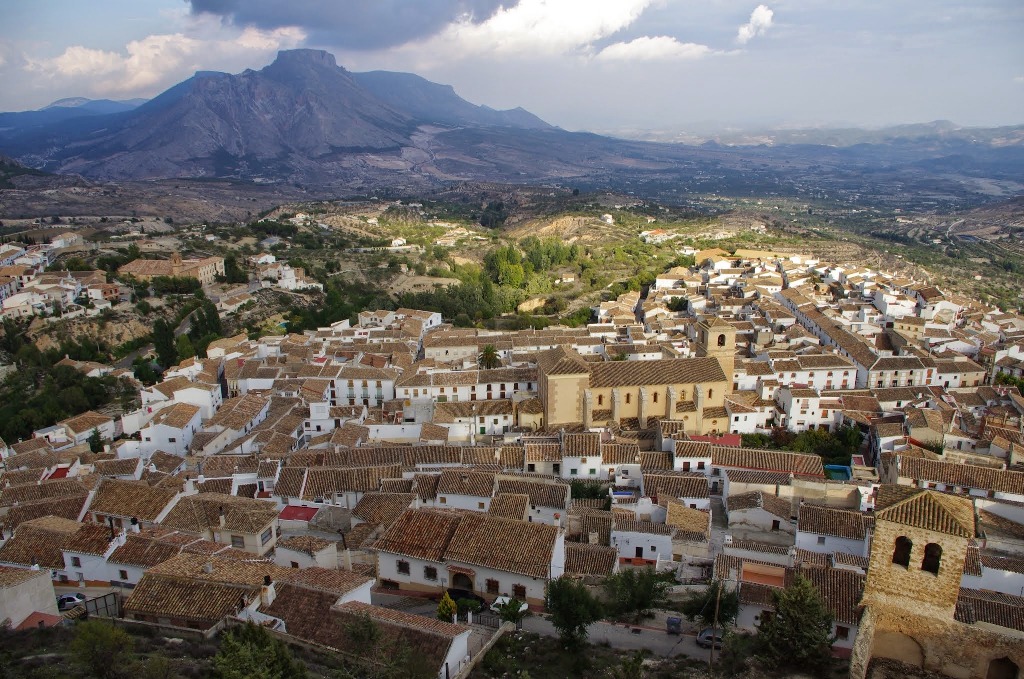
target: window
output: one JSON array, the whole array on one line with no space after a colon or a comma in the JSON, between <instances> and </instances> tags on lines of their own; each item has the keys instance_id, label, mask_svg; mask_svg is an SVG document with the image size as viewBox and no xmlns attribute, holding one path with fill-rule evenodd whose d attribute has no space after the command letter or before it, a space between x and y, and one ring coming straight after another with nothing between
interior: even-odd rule
<instances>
[{"instance_id":1,"label":"window","mask_svg":"<svg viewBox=\"0 0 1024 679\"><path fill-rule=\"evenodd\" d=\"M485 509L485 503L483 502L478 502L478 509L482 510Z\"/></svg>"},{"instance_id":2,"label":"window","mask_svg":"<svg viewBox=\"0 0 1024 679\"><path fill-rule=\"evenodd\" d=\"M703 461L698 461L697 465L697 469L700 470L704 470L705 468L705 462Z\"/></svg>"},{"instance_id":3,"label":"window","mask_svg":"<svg viewBox=\"0 0 1024 679\"><path fill-rule=\"evenodd\" d=\"M437 499L439 499L439 504L446 504L447 497L441 496Z\"/></svg>"},{"instance_id":4,"label":"window","mask_svg":"<svg viewBox=\"0 0 1024 679\"><path fill-rule=\"evenodd\" d=\"M168 442L173 443L177 442L175 437L169 437L168 440Z\"/></svg>"},{"instance_id":5,"label":"window","mask_svg":"<svg viewBox=\"0 0 1024 679\"><path fill-rule=\"evenodd\" d=\"M719 347L724 347L726 344L726 336L724 335L719 335L717 341L718 348Z\"/></svg>"},{"instance_id":6,"label":"window","mask_svg":"<svg viewBox=\"0 0 1024 679\"><path fill-rule=\"evenodd\" d=\"M500 588L499 581L495 579L487 579L485 585L486 583L486 591L490 594L499 594Z\"/></svg>"},{"instance_id":7,"label":"window","mask_svg":"<svg viewBox=\"0 0 1024 679\"><path fill-rule=\"evenodd\" d=\"M73 567L81 567L81 561L79 557L72 557L71 562Z\"/></svg>"},{"instance_id":8,"label":"window","mask_svg":"<svg viewBox=\"0 0 1024 679\"><path fill-rule=\"evenodd\" d=\"M410 565L408 561L402 560L397 560L397 572L401 574L408 575L410 574Z\"/></svg>"},{"instance_id":9,"label":"window","mask_svg":"<svg viewBox=\"0 0 1024 679\"><path fill-rule=\"evenodd\" d=\"M590 475L595 475L597 470L593 468L592 468L588 470Z\"/></svg>"},{"instance_id":10,"label":"window","mask_svg":"<svg viewBox=\"0 0 1024 679\"><path fill-rule=\"evenodd\" d=\"M847 640L849 637L849 628L844 626L840 626L836 625L836 638L839 640Z\"/></svg>"},{"instance_id":11,"label":"window","mask_svg":"<svg viewBox=\"0 0 1024 679\"><path fill-rule=\"evenodd\" d=\"M817 536L817 544L820 545L824 545L826 541L826 537L824 536Z\"/></svg>"},{"instance_id":12,"label":"window","mask_svg":"<svg viewBox=\"0 0 1024 679\"><path fill-rule=\"evenodd\" d=\"M892 563L900 565L909 569L910 556L913 544L911 540L905 536L901 536L896 539L892 559Z\"/></svg>"},{"instance_id":13,"label":"window","mask_svg":"<svg viewBox=\"0 0 1024 679\"><path fill-rule=\"evenodd\" d=\"M426 580L435 581L437 580L437 568L432 566L424 566L424 577Z\"/></svg>"},{"instance_id":14,"label":"window","mask_svg":"<svg viewBox=\"0 0 1024 679\"><path fill-rule=\"evenodd\" d=\"M578 474L578 470L577 468L574 468L570 469L570 475L572 475L574 476Z\"/></svg>"},{"instance_id":15,"label":"window","mask_svg":"<svg viewBox=\"0 0 1024 679\"><path fill-rule=\"evenodd\" d=\"M300 566L298 562L291 561L290 564L291 568L296 569L298 569Z\"/></svg>"},{"instance_id":16,"label":"window","mask_svg":"<svg viewBox=\"0 0 1024 679\"><path fill-rule=\"evenodd\" d=\"M603 395L598 395L597 402L598 405L601 406L603 405Z\"/></svg>"},{"instance_id":17,"label":"window","mask_svg":"<svg viewBox=\"0 0 1024 679\"><path fill-rule=\"evenodd\" d=\"M656 391L653 395L653 403L658 403L658 399L659 395Z\"/></svg>"},{"instance_id":18,"label":"window","mask_svg":"<svg viewBox=\"0 0 1024 679\"><path fill-rule=\"evenodd\" d=\"M231 546L240 549L244 549L245 545L244 537L237 535L231 535Z\"/></svg>"},{"instance_id":19,"label":"window","mask_svg":"<svg viewBox=\"0 0 1024 679\"><path fill-rule=\"evenodd\" d=\"M266 545L271 539L273 535L273 527L268 527L261 535L260 539L261 541L261 545Z\"/></svg>"},{"instance_id":20,"label":"window","mask_svg":"<svg viewBox=\"0 0 1024 679\"><path fill-rule=\"evenodd\" d=\"M119 570L119 579L122 581L127 581L128 579L128 572L125 570Z\"/></svg>"},{"instance_id":21,"label":"window","mask_svg":"<svg viewBox=\"0 0 1024 679\"><path fill-rule=\"evenodd\" d=\"M520 600L525 600L526 596L526 587L523 585L517 584L512 587L513 596Z\"/></svg>"},{"instance_id":22,"label":"window","mask_svg":"<svg viewBox=\"0 0 1024 679\"><path fill-rule=\"evenodd\" d=\"M629 393L628 392L625 396L625 402L626 404L630 404L631 402L631 394Z\"/></svg>"},{"instance_id":23,"label":"window","mask_svg":"<svg viewBox=\"0 0 1024 679\"><path fill-rule=\"evenodd\" d=\"M781 526L779 520L773 520L771 530L774 531L779 531Z\"/></svg>"},{"instance_id":24,"label":"window","mask_svg":"<svg viewBox=\"0 0 1024 679\"><path fill-rule=\"evenodd\" d=\"M939 570L942 552L941 546L935 543L928 543L925 548L924 559L923 557L921 569L937 575Z\"/></svg>"}]
</instances>

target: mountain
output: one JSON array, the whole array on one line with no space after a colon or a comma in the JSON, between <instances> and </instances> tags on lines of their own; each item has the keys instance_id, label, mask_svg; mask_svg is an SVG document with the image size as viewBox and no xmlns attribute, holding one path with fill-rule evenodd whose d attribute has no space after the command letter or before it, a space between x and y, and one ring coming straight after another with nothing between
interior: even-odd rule
<instances>
[{"instance_id":1,"label":"mountain","mask_svg":"<svg viewBox=\"0 0 1024 679\"><path fill-rule=\"evenodd\" d=\"M127 100L116 100L104 99L94 100L82 97L72 97L58 100L41 109L43 111L56 108L73 109L83 112L98 114L116 113L131 110L146 102L146 99L139 98Z\"/></svg>"},{"instance_id":2,"label":"mountain","mask_svg":"<svg viewBox=\"0 0 1024 679\"><path fill-rule=\"evenodd\" d=\"M452 86L434 83L414 74L382 71L353 74L358 83L378 98L395 108L403 110L419 121L454 125L513 127L525 129L545 129L553 127L522 108L501 111L485 106L473 105L457 95Z\"/></svg>"},{"instance_id":3,"label":"mountain","mask_svg":"<svg viewBox=\"0 0 1024 679\"><path fill-rule=\"evenodd\" d=\"M415 146L412 139L420 124L541 129L550 126L524 110L498 111L464 102L452 89L409 74L389 73L353 74L338 66L330 53L313 50L281 51L273 63L259 71L249 70L237 75L203 71L134 109L102 115L68 117L65 111L78 109L58 106L38 113L56 118L43 123L16 118L21 114L0 114L0 149L28 165L62 173L72 172L100 179L129 179L174 177L227 177L277 179L305 182L352 175L359 154L383 154L402 164L403 149Z\"/></svg>"}]
</instances>

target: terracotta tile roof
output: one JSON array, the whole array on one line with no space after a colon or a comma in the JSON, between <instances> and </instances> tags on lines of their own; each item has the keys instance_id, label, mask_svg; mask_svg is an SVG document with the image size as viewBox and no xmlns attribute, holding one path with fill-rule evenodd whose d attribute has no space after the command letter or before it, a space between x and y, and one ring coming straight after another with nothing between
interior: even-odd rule
<instances>
[{"instance_id":1,"label":"terracotta tile roof","mask_svg":"<svg viewBox=\"0 0 1024 679\"><path fill-rule=\"evenodd\" d=\"M161 576L148 571L136 586L124 604L125 617L138 616L148 616L162 618L182 619L211 626L227 615L237 612L241 600L247 603L259 594L260 588L256 586L242 586L213 582L198 581Z\"/></svg>"},{"instance_id":2,"label":"terracotta tile roof","mask_svg":"<svg viewBox=\"0 0 1024 679\"><path fill-rule=\"evenodd\" d=\"M601 456L603 465L639 464L640 460L640 454L639 445L635 443L611 443L602 445Z\"/></svg>"},{"instance_id":3,"label":"terracotta tile roof","mask_svg":"<svg viewBox=\"0 0 1024 679\"><path fill-rule=\"evenodd\" d=\"M22 504L41 500L80 495L85 490L82 484L74 479L59 479L59 480L7 487L0 494L0 507L10 507L16 504Z\"/></svg>"},{"instance_id":4,"label":"terracotta tile roof","mask_svg":"<svg viewBox=\"0 0 1024 679\"><path fill-rule=\"evenodd\" d=\"M180 545L167 543L153 537L134 534L127 534L125 543L114 550L107 561L112 564L149 568L163 562L176 555L181 549Z\"/></svg>"},{"instance_id":5,"label":"terracotta tile roof","mask_svg":"<svg viewBox=\"0 0 1024 679\"><path fill-rule=\"evenodd\" d=\"M101 556L105 554L111 543L111 531L108 526L97 524L84 524L74 533L69 535L62 546L65 551Z\"/></svg>"},{"instance_id":6,"label":"terracotta tile roof","mask_svg":"<svg viewBox=\"0 0 1024 679\"><path fill-rule=\"evenodd\" d=\"M612 526L612 532L631 532L660 535L671 535L674 531L672 526L664 524L660 524L628 517L624 515L617 515Z\"/></svg>"},{"instance_id":7,"label":"terracotta tile roof","mask_svg":"<svg viewBox=\"0 0 1024 679\"><path fill-rule=\"evenodd\" d=\"M491 472L482 472L465 469L446 469L441 473L436 490L437 494L452 494L491 498L494 491L494 484L495 474Z\"/></svg>"},{"instance_id":8,"label":"terracotta tile roof","mask_svg":"<svg viewBox=\"0 0 1024 679\"><path fill-rule=\"evenodd\" d=\"M588 508L574 508L570 510L568 526L571 528L578 523L579 529L579 534L584 540L588 540L591 533L596 534L597 543L606 546L610 545L610 537L612 524L616 517L612 512Z\"/></svg>"},{"instance_id":9,"label":"terracotta tile roof","mask_svg":"<svg viewBox=\"0 0 1024 679\"><path fill-rule=\"evenodd\" d=\"M793 480L793 476L787 472L778 472L758 470L736 469L728 469L724 471L730 483L789 486Z\"/></svg>"},{"instance_id":10,"label":"terracotta tile roof","mask_svg":"<svg viewBox=\"0 0 1024 679\"><path fill-rule=\"evenodd\" d=\"M63 555L61 550L64 543L84 525L78 522L51 516L47 516L22 523L13 537L7 540L0 548L0 562L12 563L29 566L35 561L42 568L64 569Z\"/></svg>"},{"instance_id":11,"label":"terracotta tile roof","mask_svg":"<svg viewBox=\"0 0 1024 679\"><path fill-rule=\"evenodd\" d=\"M728 513L758 508L762 508L769 513L787 520L791 518L792 508L790 501L757 491L753 491L745 493L730 495L727 500Z\"/></svg>"},{"instance_id":12,"label":"terracotta tile roof","mask_svg":"<svg viewBox=\"0 0 1024 679\"><path fill-rule=\"evenodd\" d=\"M463 516L452 536L444 556L446 561L454 561L539 578L551 577L550 566L555 544L560 532L556 526L507 519L480 514L468 514Z\"/></svg>"},{"instance_id":13,"label":"terracotta tile roof","mask_svg":"<svg viewBox=\"0 0 1024 679\"><path fill-rule=\"evenodd\" d=\"M807 503L805 502L799 506L798 525L798 531L809 532L819 535L836 537L857 540L864 540L867 532L866 517L858 511L849 510Z\"/></svg>"},{"instance_id":14,"label":"terracotta tile roof","mask_svg":"<svg viewBox=\"0 0 1024 679\"><path fill-rule=\"evenodd\" d=\"M787 472L821 477L825 476L821 457L815 455L760 449L735 448L720 446L712 446L712 465L719 467L752 469Z\"/></svg>"},{"instance_id":15,"label":"terracotta tile roof","mask_svg":"<svg viewBox=\"0 0 1024 679\"><path fill-rule=\"evenodd\" d=\"M457 529L461 518L458 514L443 510L406 510L375 543L375 549L379 552L388 552L435 562L442 561L449 542Z\"/></svg>"},{"instance_id":16,"label":"terracotta tile roof","mask_svg":"<svg viewBox=\"0 0 1024 679\"><path fill-rule=\"evenodd\" d=\"M294 535L280 538L276 544L276 549L286 549L303 553L312 556L314 556L325 549L336 549L336 542L309 535Z\"/></svg>"},{"instance_id":17,"label":"terracotta tile roof","mask_svg":"<svg viewBox=\"0 0 1024 679\"><path fill-rule=\"evenodd\" d=\"M416 497L413 493L399 493L367 492L362 497L352 509L352 516L362 519L369 523L376 525L389 525L400 515L412 505Z\"/></svg>"},{"instance_id":18,"label":"terracotta tile roof","mask_svg":"<svg viewBox=\"0 0 1024 679\"><path fill-rule=\"evenodd\" d=\"M978 514L982 530L986 535L990 532L997 533L1002 533L1020 539L1024 539L1024 523L1016 522L986 510L980 508Z\"/></svg>"},{"instance_id":19,"label":"terracotta tile roof","mask_svg":"<svg viewBox=\"0 0 1024 679\"><path fill-rule=\"evenodd\" d=\"M1003 556L987 553L980 553L980 561L984 568L1009 572L1020 574L1024 574L1024 558L1017 556Z\"/></svg>"},{"instance_id":20,"label":"terracotta tile roof","mask_svg":"<svg viewBox=\"0 0 1024 679\"><path fill-rule=\"evenodd\" d=\"M677 538L693 541L707 542L710 537L710 513L704 510L693 509L676 500L669 500L666 504L667 512L665 524L675 528Z\"/></svg>"},{"instance_id":21,"label":"terracotta tile roof","mask_svg":"<svg viewBox=\"0 0 1024 679\"><path fill-rule=\"evenodd\" d=\"M648 361L611 361L591 365L590 388L603 388L625 386L636 386L670 384L690 384L728 381L717 358L690 358L688 359L663 359Z\"/></svg>"},{"instance_id":22,"label":"terracotta tile roof","mask_svg":"<svg viewBox=\"0 0 1024 679\"><path fill-rule=\"evenodd\" d=\"M583 576L606 576L612 573L617 560L617 548L581 543L565 542L565 572L570 575Z\"/></svg>"},{"instance_id":23,"label":"terracotta tile roof","mask_svg":"<svg viewBox=\"0 0 1024 679\"><path fill-rule=\"evenodd\" d=\"M580 457L597 456L601 454L601 438L599 433L580 433L566 434L563 440L564 455L571 457Z\"/></svg>"},{"instance_id":24,"label":"terracotta tile roof","mask_svg":"<svg viewBox=\"0 0 1024 679\"><path fill-rule=\"evenodd\" d=\"M489 515L503 518L516 519L522 521L527 519L530 502L529 496L525 494L507 493L498 493L493 497L488 510Z\"/></svg>"},{"instance_id":25,"label":"terracotta tile roof","mask_svg":"<svg viewBox=\"0 0 1024 679\"><path fill-rule=\"evenodd\" d=\"M112 422L114 418L92 411L88 411L79 415L64 420L60 423L67 429L74 434L79 434L87 432Z\"/></svg>"},{"instance_id":26,"label":"terracotta tile roof","mask_svg":"<svg viewBox=\"0 0 1024 679\"><path fill-rule=\"evenodd\" d=\"M570 502L570 485L562 483L551 483L533 482L524 479L498 478L495 489L495 493L503 493L524 494L530 497L530 505L538 507L545 507L561 509L567 509Z\"/></svg>"},{"instance_id":27,"label":"terracotta tile roof","mask_svg":"<svg viewBox=\"0 0 1024 679\"><path fill-rule=\"evenodd\" d=\"M825 568L802 568L797 571L813 584L832 613L836 622L848 625L855 625L859 623L859 603L862 597L866 575L845 569ZM787 583L791 578L787 571Z\"/></svg>"},{"instance_id":28,"label":"terracotta tile roof","mask_svg":"<svg viewBox=\"0 0 1024 679\"><path fill-rule=\"evenodd\" d=\"M1024 632L1024 597L1010 595L1001 593L960 588L956 608L955 619L966 624L973 624L977 622L983 622L1006 628Z\"/></svg>"},{"instance_id":29,"label":"terracotta tile roof","mask_svg":"<svg viewBox=\"0 0 1024 679\"><path fill-rule=\"evenodd\" d=\"M947 462L899 455L899 476L906 478L944 483L950 485L997 491L1024 495L1024 472L998 469L973 465Z\"/></svg>"},{"instance_id":30,"label":"terracotta tile roof","mask_svg":"<svg viewBox=\"0 0 1024 679\"><path fill-rule=\"evenodd\" d=\"M744 540L734 539L729 547L736 549L776 555L787 555L789 552L789 547L780 545L753 540Z\"/></svg>"},{"instance_id":31,"label":"terracotta tile roof","mask_svg":"<svg viewBox=\"0 0 1024 679\"><path fill-rule=\"evenodd\" d=\"M671 473L643 473L643 488L646 495L660 499L664 497L673 498L709 498L709 491L707 477L700 473L677 472Z\"/></svg>"},{"instance_id":32,"label":"terracotta tile roof","mask_svg":"<svg viewBox=\"0 0 1024 679\"><path fill-rule=\"evenodd\" d=\"M150 487L146 482L111 479L103 479L89 507L89 511L112 516L135 518L152 523L178 493L172 489Z\"/></svg>"},{"instance_id":33,"label":"terracotta tile roof","mask_svg":"<svg viewBox=\"0 0 1024 679\"><path fill-rule=\"evenodd\" d=\"M37 571L28 569L0 566L0 588L5 589L18 586L37 577L49 577L49 572L41 570Z\"/></svg>"},{"instance_id":34,"label":"terracotta tile roof","mask_svg":"<svg viewBox=\"0 0 1024 679\"><path fill-rule=\"evenodd\" d=\"M920 490L907 498L900 500L879 510L876 503L875 521L888 521L969 538L975 538L974 510L971 502L964 498L926 490Z\"/></svg>"},{"instance_id":35,"label":"terracotta tile roof","mask_svg":"<svg viewBox=\"0 0 1024 679\"><path fill-rule=\"evenodd\" d=\"M203 493L181 498L162 521L162 525L179 530L200 533L219 527L221 511L224 515L224 529L249 534L259 534L276 521L278 512L276 503L217 493Z\"/></svg>"},{"instance_id":36,"label":"terracotta tile roof","mask_svg":"<svg viewBox=\"0 0 1024 679\"><path fill-rule=\"evenodd\" d=\"M703 441L677 440L675 443L675 456L678 458L682 457L691 458L712 458L712 446L709 442Z\"/></svg>"},{"instance_id":37,"label":"terracotta tile roof","mask_svg":"<svg viewBox=\"0 0 1024 679\"><path fill-rule=\"evenodd\" d=\"M642 451L639 453L641 469L645 474L672 470L673 466L673 461L671 453L662 451Z\"/></svg>"},{"instance_id":38,"label":"terracotta tile roof","mask_svg":"<svg viewBox=\"0 0 1024 679\"><path fill-rule=\"evenodd\" d=\"M14 531L24 522L50 515L69 520L77 520L88 498L88 491L82 487L79 494L60 496L17 505L10 508L6 515L0 518L0 526L5 531Z\"/></svg>"},{"instance_id":39,"label":"terracotta tile roof","mask_svg":"<svg viewBox=\"0 0 1024 679\"><path fill-rule=\"evenodd\" d=\"M274 581L288 579L293 576L295 569L280 567L269 561L255 559L253 553L243 552L249 559L230 558L219 552L215 554L183 551L169 559L149 569L147 575L152 574L175 578L214 582L252 587L261 587L265 576L269 575ZM227 553L221 544L212 543L214 547Z\"/></svg>"}]
</instances>

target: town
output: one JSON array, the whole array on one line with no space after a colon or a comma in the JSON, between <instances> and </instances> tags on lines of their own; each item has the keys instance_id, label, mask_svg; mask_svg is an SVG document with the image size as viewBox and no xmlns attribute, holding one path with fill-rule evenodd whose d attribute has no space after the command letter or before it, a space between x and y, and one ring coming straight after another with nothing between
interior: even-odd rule
<instances>
[{"instance_id":1,"label":"town","mask_svg":"<svg viewBox=\"0 0 1024 679\"><path fill-rule=\"evenodd\" d=\"M92 377L112 375L135 386L138 407L115 415L89 410L38 429L25 440L0 443L4 469L0 482L0 615L16 628L58 625L73 611L210 636L246 620L322 649L359 654L348 623L363 616L424 652L433 677L467 676L508 624L486 607L498 597L513 598L538 614L545 610L549 583L569 579L594 587L621 571L651 569L683 592L715 584L739 597L735 628L752 632L772 615L772 594L805 577L832 611L832 654L849 659L851 676L862 677L871 658L888 658L949 671L1000 677L1020 665L1024 582L1024 318L892 273L782 251L704 249L672 243L696 264L671 267L648 287L593 306L590 324L510 331L454 327L436 311L403 308L360 311L356 318L305 332L214 339L202 353L165 367L160 381L146 387L126 368L67 357L58 364ZM71 231L44 245L0 245L4 317L97 312L130 299L132 289L96 271L45 271L56 254L81 242ZM224 278L224 258L183 259L176 251L166 259L136 259L121 266L116 277L145 285L161 279L196 281L196 291ZM289 290L317 284L265 254L251 258L252 274ZM432 601L446 594L483 603L439 622ZM917 639L921 626L942 630Z\"/></svg>"}]
</instances>

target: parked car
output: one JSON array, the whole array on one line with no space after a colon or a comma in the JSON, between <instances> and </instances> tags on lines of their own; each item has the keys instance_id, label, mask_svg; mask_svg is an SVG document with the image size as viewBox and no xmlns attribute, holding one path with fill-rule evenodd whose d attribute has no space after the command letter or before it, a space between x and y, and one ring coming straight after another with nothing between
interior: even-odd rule
<instances>
[{"instance_id":1,"label":"parked car","mask_svg":"<svg viewBox=\"0 0 1024 679\"><path fill-rule=\"evenodd\" d=\"M496 613L500 613L501 607L511 601L513 597L503 596L498 596L490 606L490 610ZM525 601L520 601L519 613L525 613L529 607Z\"/></svg>"},{"instance_id":2,"label":"parked car","mask_svg":"<svg viewBox=\"0 0 1024 679\"><path fill-rule=\"evenodd\" d=\"M711 628L705 628L700 631L696 639L697 645L703 648L711 648L712 646L716 649L721 649L723 642L722 631Z\"/></svg>"},{"instance_id":3,"label":"parked car","mask_svg":"<svg viewBox=\"0 0 1024 679\"><path fill-rule=\"evenodd\" d=\"M84 594L80 593L70 593L57 597L57 605L59 611L64 612L72 609L79 605L84 605L86 598Z\"/></svg>"}]
</instances>

